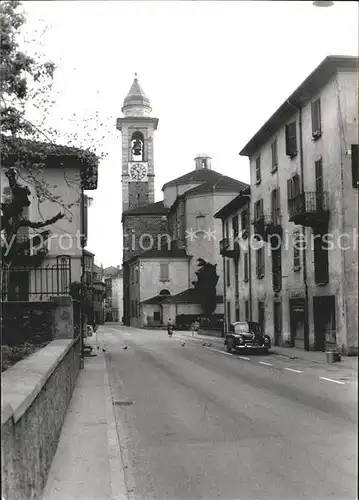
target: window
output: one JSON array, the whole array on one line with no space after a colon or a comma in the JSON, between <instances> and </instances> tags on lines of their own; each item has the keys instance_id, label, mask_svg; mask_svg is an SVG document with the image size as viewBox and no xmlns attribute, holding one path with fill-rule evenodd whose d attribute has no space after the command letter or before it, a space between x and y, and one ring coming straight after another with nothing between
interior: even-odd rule
<instances>
[{"instance_id":1,"label":"window","mask_svg":"<svg viewBox=\"0 0 359 500\"><path fill-rule=\"evenodd\" d=\"M225 228L225 238L227 238L228 240L229 236L229 223L230 222L226 221Z\"/></svg>"},{"instance_id":2,"label":"window","mask_svg":"<svg viewBox=\"0 0 359 500\"><path fill-rule=\"evenodd\" d=\"M246 321L250 321L249 306L249 302L247 301L245 301L245 319Z\"/></svg>"},{"instance_id":3,"label":"window","mask_svg":"<svg viewBox=\"0 0 359 500\"><path fill-rule=\"evenodd\" d=\"M265 265L264 262L264 247L259 248L261 249L256 250L256 269L257 277L258 279L262 279L264 276Z\"/></svg>"},{"instance_id":4,"label":"window","mask_svg":"<svg viewBox=\"0 0 359 500\"><path fill-rule=\"evenodd\" d=\"M358 144L355 144L351 145L351 154L352 174L352 184L354 188L358 188L359 186L359 156L358 152L359 148Z\"/></svg>"},{"instance_id":5,"label":"window","mask_svg":"<svg viewBox=\"0 0 359 500\"><path fill-rule=\"evenodd\" d=\"M159 311L155 311L153 314L153 320L157 322L161 321L160 320L160 313Z\"/></svg>"},{"instance_id":6,"label":"window","mask_svg":"<svg viewBox=\"0 0 359 500\"><path fill-rule=\"evenodd\" d=\"M321 136L321 112L320 99L317 99L317 100L311 103L311 107L312 129L312 136L315 140Z\"/></svg>"},{"instance_id":7,"label":"window","mask_svg":"<svg viewBox=\"0 0 359 500\"><path fill-rule=\"evenodd\" d=\"M277 144L277 140L274 140L271 145L271 149L272 165L271 171L273 174L276 170L277 172L278 164L278 159Z\"/></svg>"},{"instance_id":8,"label":"window","mask_svg":"<svg viewBox=\"0 0 359 500\"><path fill-rule=\"evenodd\" d=\"M259 155L256 159L256 184L259 184L261 181L261 158Z\"/></svg>"},{"instance_id":9,"label":"window","mask_svg":"<svg viewBox=\"0 0 359 500\"><path fill-rule=\"evenodd\" d=\"M197 231L201 231L205 230L205 217L206 216L200 215L196 217L196 229Z\"/></svg>"},{"instance_id":10,"label":"window","mask_svg":"<svg viewBox=\"0 0 359 500\"><path fill-rule=\"evenodd\" d=\"M314 234L314 258L315 278L315 282L320 285L328 284L329 279L329 268L328 249L328 245L323 240L323 234Z\"/></svg>"},{"instance_id":11,"label":"window","mask_svg":"<svg viewBox=\"0 0 359 500\"><path fill-rule=\"evenodd\" d=\"M271 198L271 200L272 220L274 224L279 224L280 220L280 193L279 188L277 188L272 191Z\"/></svg>"},{"instance_id":12,"label":"window","mask_svg":"<svg viewBox=\"0 0 359 500\"><path fill-rule=\"evenodd\" d=\"M285 131L286 147L286 155L292 158L292 157L296 156L297 152L297 144L296 125L296 121L286 125Z\"/></svg>"},{"instance_id":13,"label":"window","mask_svg":"<svg viewBox=\"0 0 359 500\"><path fill-rule=\"evenodd\" d=\"M261 199L257 201L254 206L254 216L255 220L258 220L262 218L263 216L263 199Z\"/></svg>"},{"instance_id":14,"label":"window","mask_svg":"<svg viewBox=\"0 0 359 500\"><path fill-rule=\"evenodd\" d=\"M319 160L315 161L315 168L316 188L316 193L322 194L323 192L323 176L322 159L320 158Z\"/></svg>"},{"instance_id":15,"label":"window","mask_svg":"<svg viewBox=\"0 0 359 500\"><path fill-rule=\"evenodd\" d=\"M233 237L234 239L238 238L239 230L239 222L238 215L236 215L236 216L232 218L232 223Z\"/></svg>"},{"instance_id":16,"label":"window","mask_svg":"<svg viewBox=\"0 0 359 500\"><path fill-rule=\"evenodd\" d=\"M235 321L240 321L240 311L239 304L236 304L235 315Z\"/></svg>"},{"instance_id":17,"label":"window","mask_svg":"<svg viewBox=\"0 0 359 500\"><path fill-rule=\"evenodd\" d=\"M248 212L247 210L243 210L241 214L241 224L242 232L244 231L248 231Z\"/></svg>"},{"instance_id":18,"label":"window","mask_svg":"<svg viewBox=\"0 0 359 500\"><path fill-rule=\"evenodd\" d=\"M300 183L300 178L298 174L295 174L292 178L287 181L287 192L288 202L293 200L299 196L301 192Z\"/></svg>"},{"instance_id":19,"label":"window","mask_svg":"<svg viewBox=\"0 0 359 500\"><path fill-rule=\"evenodd\" d=\"M169 264L167 263L160 263L160 281L169 281Z\"/></svg>"},{"instance_id":20,"label":"window","mask_svg":"<svg viewBox=\"0 0 359 500\"><path fill-rule=\"evenodd\" d=\"M247 282L248 282L249 278L249 268L248 257L248 253L245 253L244 256L244 281Z\"/></svg>"},{"instance_id":21,"label":"window","mask_svg":"<svg viewBox=\"0 0 359 500\"><path fill-rule=\"evenodd\" d=\"M294 233L293 234L293 269L296 273L297 272L301 270L301 234L300 232L296 232Z\"/></svg>"},{"instance_id":22,"label":"window","mask_svg":"<svg viewBox=\"0 0 359 500\"><path fill-rule=\"evenodd\" d=\"M230 285L230 260L227 260L226 262L227 266L226 264L227 281L227 287L231 286Z\"/></svg>"},{"instance_id":23,"label":"window","mask_svg":"<svg viewBox=\"0 0 359 500\"><path fill-rule=\"evenodd\" d=\"M239 264L237 260L234 261L235 280L235 295L236 299L238 299L239 293Z\"/></svg>"},{"instance_id":24,"label":"window","mask_svg":"<svg viewBox=\"0 0 359 500\"><path fill-rule=\"evenodd\" d=\"M265 306L264 302L259 301L258 304L258 322L260 326L261 331L264 332L265 328Z\"/></svg>"},{"instance_id":25,"label":"window","mask_svg":"<svg viewBox=\"0 0 359 500\"><path fill-rule=\"evenodd\" d=\"M275 345L280 345L280 341L282 334L282 307L281 302L274 301L274 327Z\"/></svg>"}]
</instances>

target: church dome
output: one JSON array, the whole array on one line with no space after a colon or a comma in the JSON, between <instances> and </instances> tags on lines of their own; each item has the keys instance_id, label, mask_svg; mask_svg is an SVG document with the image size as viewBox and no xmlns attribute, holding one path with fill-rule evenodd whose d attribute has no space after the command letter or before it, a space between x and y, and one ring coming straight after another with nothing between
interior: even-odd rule
<instances>
[{"instance_id":1,"label":"church dome","mask_svg":"<svg viewBox=\"0 0 359 500\"><path fill-rule=\"evenodd\" d=\"M195 156L195 159L202 158L211 158L210 155L206 154L208 153L201 152L199 153Z\"/></svg>"},{"instance_id":2,"label":"church dome","mask_svg":"<svg viewBox=\"0 0 359 500\"><path fill-rule=\"evenodd\" d=\"M134 80L128 94L124 100L122 110L125 116L148 116L152 110L151 107L150 101L141 87L138 81L137 75L136 74Z\"/></svg>"}]
</instances>

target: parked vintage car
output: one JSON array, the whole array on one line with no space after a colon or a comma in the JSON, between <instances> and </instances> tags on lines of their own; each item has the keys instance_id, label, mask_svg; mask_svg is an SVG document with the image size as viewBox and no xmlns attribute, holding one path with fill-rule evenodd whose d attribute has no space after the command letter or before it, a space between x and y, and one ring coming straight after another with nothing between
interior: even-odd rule
<instances>
[{"instance_id":1,"label":"parked vintage car","mask_svg":"<svg viewBox=\"0 0 359 500\"><path fill-rule=\"evenodd\" d=\"M271 341L270 337L262 332L259 323L245 321L247 322L234 322L229 327L229 333L226 334L224 343L228 352L239 351L264 351L267 355L271 346Z\"/></svg>"}]
</instances>

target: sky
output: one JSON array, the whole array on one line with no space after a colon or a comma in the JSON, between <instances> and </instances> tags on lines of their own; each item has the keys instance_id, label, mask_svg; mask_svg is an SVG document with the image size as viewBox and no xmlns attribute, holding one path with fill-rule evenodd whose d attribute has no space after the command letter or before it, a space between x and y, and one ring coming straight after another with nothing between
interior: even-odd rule
<instances>
[{"instance_id":1,"label":"sky","mask_svg":"<svg viewBox=\"0 0 359 500\"><path fill-rule=\"evenodd\" d=\"M154 116L160 119L154 142L156 201L162 200L161 186L166 182L194 169L194 156L203 151L212 156L212 169L242 181L250 182L248 160L239 156L239 151L291 93L327 55L358 55L358 7L356 2L336 2L331 8L315 8L310 1L210 1L79 1L31 1L24 4L27 17L25 36L30 40L29 50L55 62L57 66L54 79L54 103L49 113L49 119L68 134L76 134L79 147L92 145L108 155L99 163L99 188L89 194L94 198L89 213L89 232L88 249L96 255L96 263L116 266L122 263L121 197L121 135L116 129L116 118L122 116L121 108L136 72L141 86L150 99Z\"/></svg>"}]
</instances>

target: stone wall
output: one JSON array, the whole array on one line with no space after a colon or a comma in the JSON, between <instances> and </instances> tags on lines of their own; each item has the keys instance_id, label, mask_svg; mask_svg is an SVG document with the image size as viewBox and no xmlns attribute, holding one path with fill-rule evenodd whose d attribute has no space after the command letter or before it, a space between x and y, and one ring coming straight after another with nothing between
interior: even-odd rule
<instances>
[{"instance_id":1,"label":"stone wall","mask_svg":"<svg viewBox=\"0 0 359 500\"><path fill-rule=\"evenodd\" d=\"M1 429L1 446L2 498L6 500L40 500L57 446L62 426L74 388L80 367L80 337L76 339L58 339L12 367L2 374Z\"/></svg>"}]
</instances>

